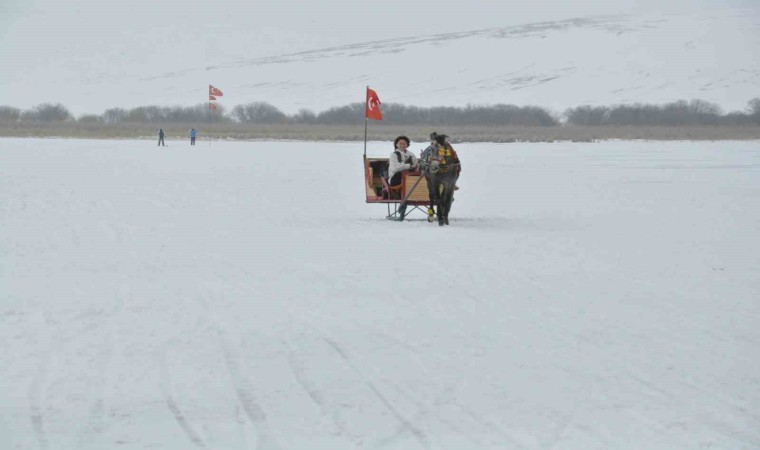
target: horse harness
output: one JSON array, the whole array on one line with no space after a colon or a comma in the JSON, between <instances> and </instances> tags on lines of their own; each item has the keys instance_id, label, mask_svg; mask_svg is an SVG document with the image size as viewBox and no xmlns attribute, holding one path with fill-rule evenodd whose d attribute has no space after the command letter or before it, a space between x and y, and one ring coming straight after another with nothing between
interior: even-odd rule
<instances>
[{"instance_id":1,"label":"horse harness","mask_svg":"<svg viewBox=\"0 0 760 450\"><path fill-rule=\"evenodd\" d=\"M430 159L439 161L438 169L430 172L434 173L438 172L442 173L446 173L462 165L458 161L458 157L455 151L450 147L437 146L437 157L434 157L431 151ZM448 163L448 159L454 157L457 162L452 163Z\"/></svg>"}]
</instances>

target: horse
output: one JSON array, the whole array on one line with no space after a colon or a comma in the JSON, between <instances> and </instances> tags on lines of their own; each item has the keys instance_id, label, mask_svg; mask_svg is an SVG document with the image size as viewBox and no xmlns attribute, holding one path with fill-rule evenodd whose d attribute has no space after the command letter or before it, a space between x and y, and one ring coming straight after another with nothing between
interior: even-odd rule
<instances>
[{"instance_id":1,"label":"horse","mask_svg":"<svg viewBox=\"0 0 760 450\"><path fill-rule=\"evenodd\" d=\"M425 174L429 192L430 205L428 221L432 222L432 210L434 204L437 208L439 226L448 225L450 208L453 201L453 195L461 167L457 153L449 142L447 135L434 132L430 134L431 144L422 152L420 164Z\"/></svg>"},{"instance_id":2,"label":"horse","mask_svg":"<svg viewBox=\"0 0 760 450\"><path fill-rule=\"evenodd\" d=\"M437 214L439 226L449 225L449 214L453 200L453 194L455 189L455 185L459 175L459 163L440 165L436 161L432 161L424 172L428 187L431 206L435 205L437 209Z\"/></svg>"}]
</instances>

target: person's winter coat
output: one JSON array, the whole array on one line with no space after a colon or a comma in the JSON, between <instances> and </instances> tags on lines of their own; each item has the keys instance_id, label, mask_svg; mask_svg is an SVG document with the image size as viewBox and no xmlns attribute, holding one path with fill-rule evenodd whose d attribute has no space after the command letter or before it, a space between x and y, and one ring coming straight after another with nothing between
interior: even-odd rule
<instances>
[{"instance_id":1,"label":"person's winter coat","mask_svg":"<svg viewBox=\"0 0 760 450\"><path fill-rule=\"evenodd\" d=\"M389 155L389 161L388 180L391 180L396 173L406 170L411 170L417 163L417 158L412 152L396 150Z\"/></svg>"}]
</instances>

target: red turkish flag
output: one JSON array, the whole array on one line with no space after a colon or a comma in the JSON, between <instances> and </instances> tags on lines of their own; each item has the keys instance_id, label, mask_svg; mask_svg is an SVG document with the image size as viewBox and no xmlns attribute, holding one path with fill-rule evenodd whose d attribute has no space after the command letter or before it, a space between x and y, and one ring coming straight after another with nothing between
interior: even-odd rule
<instances>
[{"instance_id":1,"label":"red turkish flag","mask_svg":"<svg viewBox=\"0 0 760 450\"><path fill-rule=\"evenodd\" d=\"M383 116L380 107L381 103L375 91L367 87L366 103L365 108L365 117L371 119L378 120L382 120Z\"/></svg>"},{"instance_id":2,"label":"red turkish flag","mask_svg":"<svg viewBox=\"0 0 760 450\"><path fill-rule=\"evenodd\" d=\"M216 96L220 97L223 96L223 92L217 88L209 84L209 95L212 96Z\"/></svg>"},{"instance_id":3,"label":"red turkish flag","mask_svg":"<svg viewBox=\"0 0 760 450\"><path fill-rule=\"evenodd\" d=\"M212 101L218 99L215 96L211 95L209 95L209 101Z\"/></svg>"}]
</instances>

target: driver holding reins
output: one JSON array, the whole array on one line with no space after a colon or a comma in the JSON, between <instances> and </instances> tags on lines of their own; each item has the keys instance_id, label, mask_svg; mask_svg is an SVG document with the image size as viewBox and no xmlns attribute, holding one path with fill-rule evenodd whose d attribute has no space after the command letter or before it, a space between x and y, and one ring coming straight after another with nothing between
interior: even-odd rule
<instances>
[{"instance_id":1,"label":"driver holding reins","mask_svg":"<svg viewBox=\"0 0 760 450\"><path fill-rule=\"evenodd\" d=\"M451 170L449 166L453 166L458 175L461 171L461 164L456 151L451 145L449 141L449 136L433 132L429 135L431 143L427 148L422 151L420 160L426 163L431 171L434 172L441 170L444 172ZM432 185L428 185L429 191L429 196L431 203L428 209L428 216L434 215L433 206L433 198ZM454 189L458 191L459 187L455 185Z\"/></svg>"}]
</instances>

